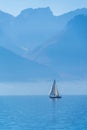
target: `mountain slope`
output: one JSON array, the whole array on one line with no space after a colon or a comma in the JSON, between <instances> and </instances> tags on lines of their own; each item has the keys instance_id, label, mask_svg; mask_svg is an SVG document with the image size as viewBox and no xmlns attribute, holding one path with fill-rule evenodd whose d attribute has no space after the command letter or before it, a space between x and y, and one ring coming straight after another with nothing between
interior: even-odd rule
<instances>
[{"instance_id":1,"label":"mountain slope","mask_svg":"<svg viewBox=\"0 0 87 130\"><path fill-rule=\"evenodd\" d=\"M48 68L47 67L42 65L26 59L21 57L17 55L16 55L10 51L6 49L0 47L0 80L1 82L10 81L10 82L15 81L23 81L38 80L38 79L40 80L47 79L45 80L52 78L54 73Z\"/></svg>"},{"instance_id":2,"label":"mountain slope","mask_svg":"<svg viewBox=\"0 0 87 130\"><path fill-rule=\"evenodd\" d=\"M40 63L46 64L52 68L63 77L67 77L69 78L70 76L74 78L82 77L86 76L87 78L87 16L82 15L78 15L69 22L68 23L66 27L66 30L62 32L60 37L58 36L55 37L55 41L51 44L41 49L38 48L34 56L33 55L34 59L32 60L38 59L36 60ZM44 58L44 63L43 61Z\"/></svg>"}]
</instances>

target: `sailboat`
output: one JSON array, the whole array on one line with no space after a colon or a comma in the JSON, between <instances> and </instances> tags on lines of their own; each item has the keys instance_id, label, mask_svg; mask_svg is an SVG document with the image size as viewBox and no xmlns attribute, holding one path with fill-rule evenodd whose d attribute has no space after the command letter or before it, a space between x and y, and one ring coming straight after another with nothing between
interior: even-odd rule
<instances>
[{"instance_id":1,"label":"sailboat","mask_svg":"<svg viewBox=\"0 0 87 130\"><path fill-rule=\"evenodd\" d=\"M52 98L61 98L61 96L59 94L56 84L56 80L54 80L53 85L50 92L49 97Z\"/></svg>"}]
</instances>

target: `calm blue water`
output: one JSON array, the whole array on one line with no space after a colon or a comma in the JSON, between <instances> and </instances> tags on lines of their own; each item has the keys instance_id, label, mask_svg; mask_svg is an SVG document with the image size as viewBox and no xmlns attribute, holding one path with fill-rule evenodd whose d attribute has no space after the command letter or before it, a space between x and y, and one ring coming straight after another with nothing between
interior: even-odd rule
<instances>
[{"instance_id":1,"label":"calm blue water","mask_svg":"<svg viewBox=\"0 0 87 130\"><path fill-rule=\"evenodd\" d=\"M0 99L0 130L87 130L87 96L63 96L62 99L56 100L49 99L47 96L1 96Z\"/></svg>"}]
</instances>

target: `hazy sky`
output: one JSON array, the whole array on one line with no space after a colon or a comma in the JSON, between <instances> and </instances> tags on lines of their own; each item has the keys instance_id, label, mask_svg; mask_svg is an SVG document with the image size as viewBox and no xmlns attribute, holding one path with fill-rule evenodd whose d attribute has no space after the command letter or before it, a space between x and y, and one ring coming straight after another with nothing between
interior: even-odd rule
<instances>
[{"instance_id":1,"label":"hazy sky","mask_svg":"<svg viewBox=\"0 0 87 130\"><path fill-rule=\"evenodd\" d=\"M0 83L0 95L48 95L52 86L53 82L35 82L31 83ZM87 95L87 82L86 80L82 81L78 80L80 81L74 81L70 82L72 81L57 82L57 85L60 95Z\"/></svg>"},{"instance_id":2,"label":"hazy sky","mask_svg":"<svg viewBox=\"0 0 87 130\"><path fill-rule=\"evenodd\" d=\"M49 6L55 15L59 15L69 11L74 10L78 8L83 8L85 7L86 9L87 5L87 0L0 0L0 10L7 12L14 15L18 15L20 12L22 10L26 8L34 8L45 7Z\"/></svg>"}]
</instances>

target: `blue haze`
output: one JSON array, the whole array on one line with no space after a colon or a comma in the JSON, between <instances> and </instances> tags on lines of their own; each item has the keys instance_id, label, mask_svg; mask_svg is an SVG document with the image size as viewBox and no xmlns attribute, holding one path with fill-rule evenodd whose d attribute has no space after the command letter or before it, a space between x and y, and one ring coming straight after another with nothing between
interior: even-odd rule
<instances>
[{"instance_id":1,"label":"blue haze","mask_svg":"<svg viewBox=\"0 0 87 130\"><path fill-rule=\"evenodd\" d=\"M1 83L8 82L22 82L38 81L52 81L56 78L58 82L68 81L72 83L79 80L78 85L73 86L78 88L79 84L81 88L86 89L83 82L86 81L87 77L87 57L86 59L87 51L86 53L87 47L86 42L87 42L86 38L87 30L86 25L87 27L87 9L85 8L76 10L60 16L54 16L51 10L47 7L48 8L30 9L32 8L23 10L17 17L15 17L1 11L0 12L0 81ZM77 94L78 93L78 89L77 90ZM81 93L79 94L83 94L83 92Z\"/></svg>"}]
</instances>

